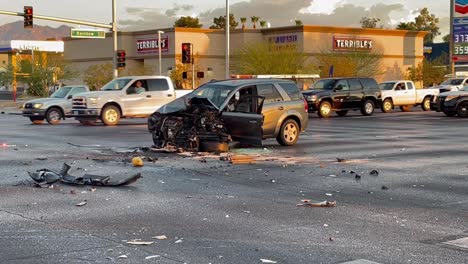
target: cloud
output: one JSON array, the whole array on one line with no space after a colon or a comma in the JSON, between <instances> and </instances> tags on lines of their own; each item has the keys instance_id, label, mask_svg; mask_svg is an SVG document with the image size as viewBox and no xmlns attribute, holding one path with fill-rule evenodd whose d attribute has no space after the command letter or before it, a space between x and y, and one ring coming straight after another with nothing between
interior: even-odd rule
<instances>
[{"instance_id":1,"label":"cloud","mask_svg":"<svg viewBox=\"0 0 468 264\"><path fill-rule=\"evenodd\" d=\"M133 18L118 21L119 25L123 27L127 31L132 31L145 30L157 28L163 28L172 27L176 18L173 16L169 16L166 14L164 14L162 10L158 8L138 8L132 7L130 8L126 8L128 15Z\"/></svg>"},{"instance_id":2,"label":"cloud","mask_svg":"<svg viewBox=\"0 0 468 264\"><path fill-rule=\"evenodd\" d=\"M186 4L182 5L175 4L173 8L171 9L166 10L165 14L170 17L173 17L177 15L177 14L180 10L185 11L189 11L193 10L194 7L195 6Z\"/></svg>"}]
</instances>

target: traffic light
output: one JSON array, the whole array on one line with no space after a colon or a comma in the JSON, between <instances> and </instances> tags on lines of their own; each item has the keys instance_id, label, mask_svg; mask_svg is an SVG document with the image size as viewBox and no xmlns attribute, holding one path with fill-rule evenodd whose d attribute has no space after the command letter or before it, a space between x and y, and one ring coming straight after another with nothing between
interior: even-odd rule
<instances>
[{"instance_id":1,"label":"traffic light","mask_svg":"<svg viewBox=\"0 0 468 264\"><path fill-rule=\"evenodd\" d=\"M118 50L117 53L117 66L118 68L122 68L126 66L126 62L125 64L126 58L126 54L124 50Z\"/></svg>"},{"instance_id":2,"label":"traffic light","mask_svg":"<svg viewBox=\"0 0 468 264\"><path fill-rule=\"evenodd\" d=\"M182 63L187 64L192 63L191 45L191 43L182 43Z\"/></svg>"},{"instance_id":3,"label":"traffic light","mask_svg":"<svg viewBox=\"0 0 468 264\"><path fill-rule=\"evenodd\" d=\"M33 28L33 7L31 6L24 6L24 14L23 12L24 20L24 28Z\"/></svg>"}]
</instances>

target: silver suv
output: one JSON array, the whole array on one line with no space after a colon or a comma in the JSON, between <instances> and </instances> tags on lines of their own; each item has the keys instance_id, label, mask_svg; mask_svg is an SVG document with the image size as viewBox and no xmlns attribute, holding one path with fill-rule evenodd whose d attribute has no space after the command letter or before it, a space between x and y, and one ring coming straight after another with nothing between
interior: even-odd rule
<instances>
[{"instance_id":1,"label":"silver suv","mask_svg":"<svg viewBox=\"0 0 468 264\"><path fill-rule=\"evenodd\" d=\"M198 149L207 141L215 142L226 145L230 139L254 146L261 146L264 139L276 138L279 143L286 146L293 145L297 142L300 133L306 129L308 122L307 104L295 83L291 81L271 79L247 79L245 80L230 80L211 82L203 85L191 93L164 106L151 115L148 121L148 127L153 136L153 140L156 147L161 147L171 146L189 149Z\"/></svg>"}]
</instances>

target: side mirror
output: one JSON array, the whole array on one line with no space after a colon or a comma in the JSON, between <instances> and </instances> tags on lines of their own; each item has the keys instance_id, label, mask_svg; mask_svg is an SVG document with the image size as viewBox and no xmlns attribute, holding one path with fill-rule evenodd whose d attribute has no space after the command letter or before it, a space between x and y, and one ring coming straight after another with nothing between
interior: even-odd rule
<instances>
[{"instance_id":1,"label":"side mirror","mask_svg":"<svg viewBox=\"0 0 468 264\"><path fill-rule=\"evenodd\" d=\"M68 94L67 99L72 99L73 95L69 95Z\"/></svg>"}]
</instances>

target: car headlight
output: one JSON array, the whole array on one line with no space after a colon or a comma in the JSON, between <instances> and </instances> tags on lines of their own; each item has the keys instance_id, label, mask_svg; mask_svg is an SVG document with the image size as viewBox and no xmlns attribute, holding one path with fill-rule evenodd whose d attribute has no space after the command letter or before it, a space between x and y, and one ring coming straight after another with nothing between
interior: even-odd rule
<instances>
[{"instance_id":1,"label":"car headlight","mask_svg":"<svg viewBox=\"0 0 468 264\"><path fill-rule=\"evenodd\" d=\"M99 100L99 97L91 97L89 98L88 98L91 105L96 105L98 100Z\"/></svg>"},{"instance_id":2,"label":"car headlight","mask_svg":"<svg viewBox=\"0 0 468 264\"><path fill-rule=\"evenodd\" d=\"M39 109L44 105L41 103L35 103L34 105L33 103L33 108L38 109Z\"/></svg>"},{"instance_id":3,"label":"car headlight","mask_svg":"<svg viewBox=\"0 0 468 264\"><path fill-rule=\"evenodd\" d=\"M315 95L311 95L313 96L307 96L306 100L308 101L312 101L313 102L317 100L317 96Z\"/></svg>"},{"instance_id":4,"label":"car headlight","mask_svg":"<svg viewBox=\"0 0 468 264\"><path fill-rule=\"evenodd\" d=\"M449 101L455 99L459 97L458 95L448 95L445 99L445 101Z\"/></svg>"}]
</instances>

